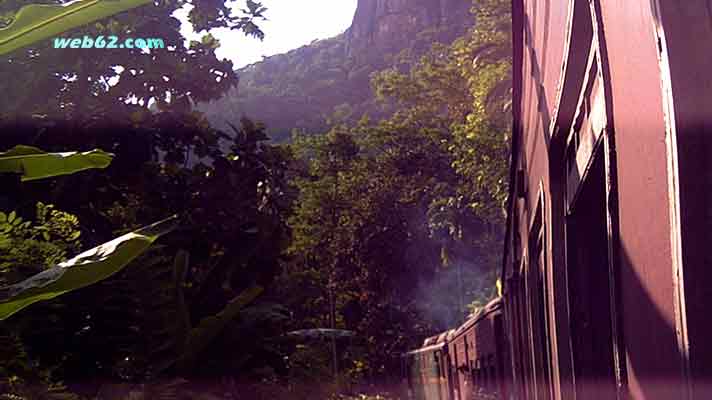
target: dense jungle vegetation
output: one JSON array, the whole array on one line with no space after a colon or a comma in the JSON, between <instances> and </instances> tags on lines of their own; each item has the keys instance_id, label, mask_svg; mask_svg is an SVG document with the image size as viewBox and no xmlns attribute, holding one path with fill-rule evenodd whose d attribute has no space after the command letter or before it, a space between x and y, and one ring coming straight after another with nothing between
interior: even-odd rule
<instances>
[{"instance_id":1,"label":"dense jungle vegetation","mask_svg":"<svg viewBox=\"0 0 712 400\"><path fill-rule=\"evenodd\" d=\"M48 39L0 56L0 153L24 145L50 152L102 150L113 154L110 164L40 180L21 180L24 170L0 173L0 311L18 298L13 288L86 250L176 214L177 224L110 276L48 300L37 302L0 320L0 399L288 399L345 398L373 387L395 393L401 353L422 343L424 338L455 326L494 296L500 256L511 118L510 2L503 0L474 0L472 19L477 23L452 42L428 44L421 56L407 50L370 75L369 107L360 93L356 105L319 99L313 113L330 113L328 125L311 130L297 129L289 140L272 142L265 124L247 118L215 128L195 105L223 97L238 81L231 62L215 58L219 42L210 35L185 47L173 12L187 2L180 0L160 0L71 30L73 37L131 33L135 37L159 37L174 45L160 51L67 49L55 51ZM259 40L263 4L247 0L243 16L232 16L224 1L196 1L189 17L196 31L226 26ZM38 1L8 0L0 3L0 35L21 6Z\"/></svg>"}]
</instances>

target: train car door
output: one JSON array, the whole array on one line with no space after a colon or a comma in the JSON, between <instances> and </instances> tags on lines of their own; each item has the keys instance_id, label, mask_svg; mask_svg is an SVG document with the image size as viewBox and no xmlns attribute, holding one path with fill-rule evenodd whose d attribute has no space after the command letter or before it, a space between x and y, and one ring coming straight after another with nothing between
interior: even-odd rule
<instances>
[{"instance_id":1,"label":"train car door","mask_svg":"<svg viewBox=\"0 0 712 400\"><path fill-rule=\"evenodd\" d=\"M613 336L611 326L612 315L610 305L608 270L607 244L603 190L603 170L601 160L596 160L578 200L567 221L568 278L575 388L577 399L616 399L614 372Z\"/></svg>"},{"instance_id":2,"label":"train car door","mask_svg":"<svg viewBox=\"0 0 712 400\"><path fill-rule=\"evenodd\" d=\"M565 225L568 291L573 367L573 381L576 400L618 399L616 366L621 352L616 342L615 325L615 297L614 266L609 250L616 244L611 242L609 201L615 194L610 193L610 153L608 148L606 102L598 44L595 36L592 41L587 70L573 126L567 140L566 151L566 169L567 179L565 200L567 213Z\"/></svg>"}]
</instances>

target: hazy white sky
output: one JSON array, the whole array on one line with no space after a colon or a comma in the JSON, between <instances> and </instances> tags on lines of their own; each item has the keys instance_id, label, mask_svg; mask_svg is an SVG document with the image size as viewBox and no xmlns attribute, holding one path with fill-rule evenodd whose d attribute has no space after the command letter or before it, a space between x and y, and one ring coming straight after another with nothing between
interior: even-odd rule
<instances>
[{"instance_id":1,"label":"hazy white sky","mask_svg":"<svg viewBox=\"0 0 712 400\"><path fill-rule=\"evenodd\" d=\"M265 56L283 53L310 43L314 40L332 37L341 33L349 27L356 9L357 0L262 0L262 4L269 9L265 14L269 21L257 21L259 25L265 33L264 41L255 38L247 37L241 32L219 29L212 33L220 40L221 46L217 51L217 57L231 59L237 68L259 61ZM184 19L189 10L185 9L176 13L177 17L184 22L181 32L190 39L197 40L202 35L194 34ZM244 2L239 0L238 5L242 6Z\"/></svg>"}]
</instances>

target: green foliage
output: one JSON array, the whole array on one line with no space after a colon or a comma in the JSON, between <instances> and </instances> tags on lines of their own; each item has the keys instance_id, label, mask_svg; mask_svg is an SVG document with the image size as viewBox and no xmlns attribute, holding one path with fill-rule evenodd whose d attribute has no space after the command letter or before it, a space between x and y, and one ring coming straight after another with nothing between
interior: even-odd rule
<instances>
[{"instance_id":1,"label":"green foliage","mask_svg":"<svg viewBox=\"0 0 712 400\"><path fill-rule=\"evenodd\" d=\"M280 335L285 313L257 302L241 310L240 294L255 287L268 287L279 266L278 259L288 237L282 218L289 205L289 193L284 176L289 155L286 150L265 144L264 128L245 119L228 141L199 143L207 155L188 165L170 153L160 165L128 153L133 161L122 165L123 158L118 156L109 172L111 179L104 179L102 174L69 175L64 182L36 182L38 191L56 193L62 207L77 213L82 221L110 222L111 231L98 231L109 237L135 229L140 220L157 217L168 211L183 214L182 227L163 240L164 247L136 259L124 269L104 281L40 306L35 312L18 314L17 321L31 350L45 362L62 364L62 378L68 381L105 378L139 382L167 378L179 373L187 377L230 370L257 369L266 364L279 370L283 355L280 344L271 339ZM75 200L82 187L91 187L90 207ZM57 322L51 326L43 325L39 314L43 312ZM87 229L82 235L83 240L96 240L97 231ZM43 339L49 337L65 345L53 348L45 345ZM15 193L26 197L29 185L21 185ZM142 142L130 141L132 150ZM187 344L192 327L194 341Z\"/></svg>"},{"instance_id":2,"label":"green foliage","mask_svg":"<svg viewBox=\"0 0 712 400\"><path fill-rule=\"evenodd\" d=\"M436 44L422 56L406 50L393 59L395 66L372 76L373 96L392 114L373 123L366 118L356 123L345 121L342 115L349 110L341 106L332 129L323 136L295 135L292 146L301 171L293 181L300 195L289 221L293 237L288 253L292 259L283 282L285 293L301 292L289 300L303 327L352 329L368 344L362 352L340 352L339 363L351 373L360 368L347 365L360 365L369 374L381 374L395 369L388 359L417 344L422 336L461 324L473 305L486 303L495 293L495 278L499 259L509 131L508 109L511 61L499 47L506 49L508 8L505 1L493 0L476 8L478 26L450 45Z\"/></svg>"},{"instance_id":3,"label":"green foliage","mask_svg":"<svg viewBox=\"0 0 712 400\"><path fill-rule=\"evenodd\" d=\"M291 380L297 382L310 383L314 383L331 374L330 358L331 356L326 345L307 345L301 344L296 346L289 356L289 367Z\"/></svg>"},{"instance_id":4,"label":"green foliage","mask_svg":"<svg viewBox=\"0 0 712 400\"><path fill-rule=\"evenodd\" d=\"M512 85L511 72L511 15L510 2L505 0L487 0L480 3L476 13L478 24L470 33L468 39L454 44L454 53L463 72L467 87L472 94L472 110L462 122L452 127L454 140L448 149L455 155L454 166L460 174L472 177L465 189L480 196L469 204L472 209L494 221L502 221L504 215L503 211L508 191L506 175L509 152L509 140L511 128L511 95ZM474 53L475 58L470 65Z\"/></svg>"},{"instance_id":5,"label":"green foliage","mask_svg":"<svg viewBox=\"0 0 712 400\"><path fill-rule=\"evenodd\" d=\"M164 256L166 249L157 249L126 269L118 281L106 283L115 291L102 301L102 305L108 309L111 315L134 327L128 330L122 327L103 340L119 350L114 358L116 362L113 367L116 374L126 381L139 382L149 381L158 383L175 375L192 376L205 367L206 362L215 362L210 352L222 336L241 334L241 330L233 330L236 320L245 319L254 320L266 316L264 312L251 315L251 308L245 308L264 290L259 287L253 287L243 292L216 314L201 319L196 326L192 326L184 293L187 284L181 272L189 270L187 252L181 250L172 263ZM247 348L242 354L236 352L232 357L249 355L254 349ZM156 390L163 390L158 386L152 387ZM142 280L138 281L135 276L141 276ZM219 351L230 352L219 347ZM131 310L139 311L132 314Z\"/></svg>"},{"instance_id":6,"label":"green foliage","mask_svg":"<svg viewBox=\"0 0 712 400\"><path fill-rule=\"evenodd\" d=\"M504 215L503 210L507 192L506 179L510 125L511 95L511 29L510 2L503 0L480 1L473 10L478 24L467 33L448 46L436 45L425 55L416 61L408 73L403 73L396 69L389 69L375 75L372 84L378 99L383 102L394 101L399 107L399 113L424 125L447 132L442 135L442 144L452 159L451 166L463 178L457 188L456 195L446 201L447 207L439 207L442 211L454 215L468 209L493 224L501 224Z\"/></svg>"},{"instance_id":7,"label":"green foliage","mask_svg":"<svg viewBox=\"0 0 712 400\"><path fill-rule=\"evenodd\" d=\"M0 173L13 173L20 174L22 182L70 174L89 169L105 168L111 163L113 155L98 149L87 152L48 153L31 146L18 145L6 152L0 153Z\"/></svg>"},{"instance_id":8,"label":"green foliage","mask_svg":"<svg viewBox=\"0 0 712 400\"><path fill-rule=\"evenodd\" d=\"M0 81L0 91L13 94L13 101L0 103L0 118L13 118L32 115L44 118L68 118L78 123L83 120L99 122L92 117L105 116L104 121L131 121L144 126L152 118L148 108L149 102L162 111L189 112L192 102L207 101L218 97L237 82L230 62L218 60L215 55L216 43L212 41L191 43L189 48L185 48L179 21L172 17L173 13L187 4L185 0L167 0L136 8L72 29L72 37L123 36L128 32L135 37L160 37L166 44L166 49L148 52L138 49L54 49L50 40L43 40L0 57L0 67L5 75L16 79ZM196 32L218 28L227 28L241 31L252 37L263 37L262 33L256 23L266 15L262 6L250 14L234 12L230 2L192 2L189 18ZM57 2L50 0L7 0L0 3L0 15L13 16L16 11L29 3L44 3L27 7L58 10ZM74 9L87 6L87 10L114 9L130 4L147 3L142 0L86 0L69 5Z\"/></svg>"},{"instance_id":9,"label":"green foliage","mask_svg":"<svg viewBox=\"0 0 712 400\"><path fill-rule=\"evenodd\" d=\"M221 340L243 341L240 330L273 314L254 305L241 311L254 289L269 283L278 267L277 259L287 236L280 216L289 205L283 176L289 153L265 144L264 128L245 120L231 136L212 130L199 113L190 112L191 102L211 100L236 82L230 63L215 59L216 41L208 39L184 49L177 21L170 16L185 1L164 1L75 29L73 35L131 35L164 38L169 48L162 52L80 50L55 51L44 41L9 53L0 61L3 72L17 79L0 81L0 89L13 94L13 101L0 104L1 148L10 148L27 140L57 157L66 148L106 148L119 156L103 174L89 172L21 185L10 177L0 197L3 207L27 214L26 206L42 200L68 212L64 216L47 209L43 223L12 225L14 243L36 240L54 258L73 253L62 241L70 214L82 221L82 241L94 246L120 234L126 235L109 243L120 245L112 252L96 249L60 264L69 268L47 268L42 275L2 289L10 301L31 293L46 298L91 282L82 289L32 306L31 311L17 314L3 322L18 336L36 366L56 365L57 378L73 382L99 380L147 381L178 372L171 368L187 349L200 365L206 360L223 362L238 357L214 345ZM267 9L250 0L241 16L223 2L195 2L189 16L195 30L229 27L260 38L262 34L256 24ZM144 250L147 232L136 232L142 221L160 218L168 212L184 215L182 228L165 238L166 246L135 258L129 256L130 249ZM136 393L144 398L171 398L179 389L167 389L158 383ZM0 21L4 26L26 0L11 0L0 3ZM240 351L246 355L266 347L259 335L251 335L251 347ZM201 339L201 348L186 349L192 326L195 339ZM57 264L27 256L28 265ZM202 372L186 361L186 376ZM110 259L110 255L123 255L124 269ZM48 398L48 389L32 398ZM91 160L93 153L76 154ZM155 102L155 109L148 111L149 102ZM12 172L21 172L17 161ZM19 287L37 284L22 292ZM28 231L19 237L20 227ZM38 278L48 278L44 286ZM105 84L116 77L116 84Z\"/></svg>"},{"instance_id":10,"label":"green foliage","mask_svg":"<svg viewBox=\"0 0 712 400\"><path fill-rule=\"evenodd\" d=\"M196 32L218 28L227 28L233 30L240 30L247 36L251 36L263 40L264 34L254 21L267 19L264 14L268 10L261 3L250 0L245 0L245 8L241 8L242 16L234 16L228 2L192 2L194 7L189 14L189 20L193 25Z\"/></svg>"},{"instance_id":11,"label":"green foliage","mask_svg":"<svg viewBox=\"0 0 712 400\"><path fill-rule=\"evenodd\" d=\"M330 327L330 293L335 292L336 323L334 328L355 330L358 336L367 343L366 350L356 355L348 355L342 351L341 357L354 357L364 365L371 365L370 374L386 369L384 364L392 356L409 346L409 338L424 333L428 326L414 327L416 308L411 301L417 297L416 286L422 276L437 267L436 249L429 240L427 228L422 219L424 189L431 185L425 170L436 173L440 169L429 155L436 155L417 139L407 135L408 129L384 122L374 128L366 125L348 128L339 125L325 136L297 137L294 146L306 165L304 175L295 180L301 194L290 223L294 235L290 252L295 259L285 280L286 292L300 288L299 295L291 299L299 319L305 327ZM415 171L411 174L402 169L406 166L422 166L421 175ZM388 350L383 350L383 343L388 343ZM348 365L344 359L339 362Z\"/></svg>"},{"instance_id":12,"label":"green foliage","mask_svg":"<svg viewBox=\"0 0 712 400\"><path fill-rule=\"evenodd\" d=\"M183 274L189 270L187 252L180 250L172 262L164 255L167 249L159 249L147 254L127 268L117 281L104 284L113 291L101 300L100 308L108 311L110 316L134 327L133 329L120 328L102 340L119 351L112 359L116 360L112 368L118 376L127 381L151 381L168 378L175 375L190 376L205 368L207 363L215 362L216 357L210 354L222 337L237 335L238 342L241 334L249 328L244 325L266 318L272 318L272 310L248 306L264 291L259 285L245 290L215 314L201 319L193 327L189 313L190 305L186 300L184 291L188 285ZM254 345L235 352L232 357L248 357L257 349ZM230 352L218 346L218 351Z\"/></svg>"},{"instance_id":13,"label":"green foliage","mask_svg":"<svg viewBox=\"0 0 712 400\"><path fill-rule=\"evenodd\" d=\"M184 298L185 278L184 274L189 269L187 251L179 250L175 257L171 257L169 249L159 244L138 258L113 278L103 282L96 292L88 294L98 303L84 310L97 318L88 326L94 331L107 333L102 342L111 349L96 356L96 361L110 369L114 377L127 382L142 382L159 378L174 363L184 348L190 327L189 312ZM94 335L89 335L85 340L94 341Z\"/></svg>"},{"instance_id":14,"label":"green foliage","mask_svg":"<svg viewBox=\"0 0 712 400\"><path fill-rule=\"evenodd\" d=\"M122 268L142 252L159 236L172 228L168 227L175 220L166 220L119 238L81 254L70 261L62 261L66 255L62 245L51 242L53 235L60 242L76 247L81 232L77 230L78 220L74 215L52 210L53 206L37 203L37 225L32 227L13 211L8 215L0 211L0 246L7 249L0 265L0 270L5 276L9 272L23 274L24 270L34 262L52 266L28 278L0 289L0 321L36 302L51 299L73 290L90 285L106 278ZM0 172L21 173L23 181L69 174L86 169L107 167L113 156L100 150L83 153L47 153L35 147L18 145L9 151L0 154ZM0 283L7 283L7 277L3 276ZM37 241L38 236L42 238L43 242Z\"/></svg>"},{"instance_id":15,"label":"green foliage","mask_svg":"<svg viewBox=\"0 0 712 400\"><path fill-rule=\"evenodd\" d=\"M66 293L95 283L107 278L123 268L132 260L142 253L159 237L175 228L176 216L127 234L82 253L67 261L59 263L37 274L18 283L3 287L0 292L0 320L4 320L15 313L34 303L51 299Z\"/></svg>"},{"instance_id":16,"label":"green foliage","mask_svg":"<svg viewBox=\"0 0 712 400\"><path fill-rule=\"evenodd\" d=\"M43 268L48 268L65 260L68 254L78 251L80 246L79 239L81 233L77 217L71 214L54 209L54 205L48 205L38 202L35 222L25 221L14 212L7 214L0 211L0 284L5 285L16 282L28 277L32 273L40 272Z\"/></svg>"},{"instance_id":17,"label":"green foliage","mask_svg":"<svg viewBox=\"0 0 712 400\"><path fill-rule=\"evenodd\" d=\"M0 28L0 55L4 54L54 36L58 34L88 23L132 9L153 2L150 0L84 0L67 6L57 5L32 4L22 7L14 17L11 23L7 26Z\"/></svg>"},{"instance_id":18,"label":"green foliage","mask_svg":"<svg viewBox=\"0 0 712 400\"><path fill-rule=\"evenodd\" d=\"M226 325L234 319L242 309L252 302L265 290L261 286L256 286L246 290L227 304L223 310L216 315L204 318L196 327L191 330L186 342L182 355L178 362L180 369L191 368L199 355L224 329Z\"/></svg>"},{"instance_id":19,"label":"green foliage","mask_svg":"<svg viewBox=\"0 0 712 400\"><path fill-rule=\"evenodd\" d=\"M6 326L0 328L0 399L15 400L78 400L78 396L71 393L60 383L52 379L53 372L51 368L43 368L38 366L35 361L30 358L23 343L18 335L7 330Z\"/></svg>"}]
</instances>

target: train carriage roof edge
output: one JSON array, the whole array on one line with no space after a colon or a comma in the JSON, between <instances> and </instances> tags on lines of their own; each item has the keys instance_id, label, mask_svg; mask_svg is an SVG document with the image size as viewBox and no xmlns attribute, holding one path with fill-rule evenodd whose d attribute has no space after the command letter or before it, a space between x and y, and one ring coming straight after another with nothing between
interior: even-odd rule
<instances>
[{"instance_id":1,"label":"train carriage roof edge","mask_svg":"<svg viewBox=\"0 0 712 400\"><path fill-rule=\"evenodd\" d=\"M512 18L512 127L510 149L510 158L508 192L509 192L506 207L506 216L502 263L500 277L502 284L502 290L506 291L506 268L510 243L509 239L511 231L513 201L516 196L515 191L516 166L518 161L519 138L521 131L520 120L521 110L522 75L523 31L523 17L524 11L523 0L512 0L512 8L511 12Z\"/></svg>"}]
</instances>

